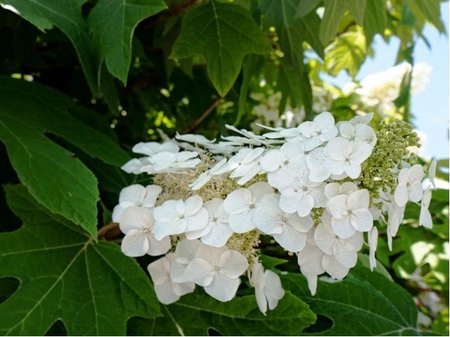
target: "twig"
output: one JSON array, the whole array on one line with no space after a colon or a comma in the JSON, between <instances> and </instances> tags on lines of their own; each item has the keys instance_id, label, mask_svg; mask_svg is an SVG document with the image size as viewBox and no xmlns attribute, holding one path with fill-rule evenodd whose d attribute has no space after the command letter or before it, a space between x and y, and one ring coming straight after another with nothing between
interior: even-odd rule
<instances>
[{"instance_id":1,"label":"twig","mask_svg":"<svg viewBox=\"0 0 450 337\"><path fill-rule=\"evenodd\" d=\"M213 103L208 109L204 111L202 115L193 122L188 128L183 131L183 133L189 133L195 130L208 115L223 101L223 98L221 97L216 100Z\"/></svg>"},{"instance_id":2,"label":"twig","mask_svg":"<svg viewBox=\"0 0 450 337\"><path fill-rule=\"evenodd\" d=\"M119 228L119 225L120 224L112 222L114 223L110 223L102 227L98 230L98 236L101 237L105 236L107 232L108 232L114 229Z\"/></svg>"}]
</instances>

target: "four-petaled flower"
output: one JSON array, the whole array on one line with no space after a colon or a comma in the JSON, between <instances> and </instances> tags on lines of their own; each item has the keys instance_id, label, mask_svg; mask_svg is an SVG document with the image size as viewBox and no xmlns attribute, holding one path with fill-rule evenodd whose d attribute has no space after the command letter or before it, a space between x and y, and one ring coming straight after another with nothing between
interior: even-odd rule
<instances>
[{"instance_id":1,"label":"four-petaled flower","mask_svg":"<svg viewBox=\"0 0 450 337\"><path fill-rule=\"evenodd\" d=\"M409 168L404 168L400 170L398 177L398 184L395 190L395 201L400 207L404 206L407 202L409 200L416 202L420 201L423 194L423 190L422 186L421 181L424 175L423 166L417 164Z\"/></svg>"}]
</instances>

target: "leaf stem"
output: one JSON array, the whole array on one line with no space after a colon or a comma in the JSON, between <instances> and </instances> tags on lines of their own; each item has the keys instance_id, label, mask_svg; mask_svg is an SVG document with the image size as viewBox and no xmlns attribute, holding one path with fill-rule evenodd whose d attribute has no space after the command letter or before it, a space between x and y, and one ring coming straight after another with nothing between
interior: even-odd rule
<instances>
[{"instance_id":1,"label":"leaf stem","mask_svg":"<svg viewBox=\"0 0 450 337\"><path fill-rule=\"evenodd\" d=\"M98 236L101 237L105 236L107 232L108 232L114 229L119 228L119 224L117 223L112 222L102 227L98 230Z\"/></svg>"}]
</instances>

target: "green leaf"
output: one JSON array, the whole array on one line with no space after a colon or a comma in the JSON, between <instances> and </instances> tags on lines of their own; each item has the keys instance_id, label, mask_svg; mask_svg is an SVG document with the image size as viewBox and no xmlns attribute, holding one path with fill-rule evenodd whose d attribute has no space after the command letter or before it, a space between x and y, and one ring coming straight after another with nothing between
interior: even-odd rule
<instances>
[{"instance_id":1,"label":"green leaf","mask_svg":"<svg viewBox=\"0 0 450 337\"><path fill-rule=\"evenodd\" d=\"M104 60L109 71L116 77L126 84L131 58L131 41L134 30L139 22L146 18L155 14L167 8L163 0L100 0L93 9L89 16L88 20L89 28L92 33L94 42L98 49L100 61Z\"/></svg>"},{"instance_id":2,"label":"green leaf","mask_svg":"<svg viewBox=\"0 0 450 337\"><path fill-rule=\"evenodd\" d=\"M98 91L97 80L97 71L98 67L97 60L88 32L87 26L82 16L81 7L87 0L36 0L32 1L12 0L0 0L0 3L12 6L18 14L36 26L43 31L56 27L68 36L75 48L91 91L94 95Z\"/></svg>"},{"instance_id":3,"label":"green leaf","mask_svg":"<svg viewBox=\"0 0 450 337\"><path fill-rule=\"evenodd\" d=\"M320 331L321 335L405 335L418 335L417 322L417 309L411 296L402 288L381 274L357 265L343 281L319 281L317 288L317 294L313 297L308 290L305 279L302 275L290 274L282 277L284 287L307 302L316 314L327 317L332 320L332 325L327 331Z\"/></svg>"},{"instance_id":4,"label":"green leaf","mask_svg":"<svg viewBox=\"0 0 450 337\"><path fill-rule=\"evenodd\" d=\"M283 51L291 63L297 62L297 58L303 61L303 51L302 44L304 41L308 42L317 54L323 58L324 54L323 46L319 38L320 19L316 13L311 13L300 18L296 18L294 14L295 10L299 4L299 0L264 0L260 6L266 18L268 26L275 26L280 40L280 44Z\"/></svg>"},{"instance_id":5,"label":"green leaf","mask_svg":"<svg viewBox=\"0 0 450 337\"><path fill-rule=\"evenodd\" d=\"M378 33L379 34L384 35L384 31L387 26L386 1L382 0L367 0L365 11L364 29L366 38L367 45L371 44L374 36Z\"/></svg>"},{"instance_id":6,"label":"green leaf","mask_svg":"<svg viewBox=\"0 0 450 337\"><path fill-rule=\"evenodd\" d=\"M155 335L208 335L208 328L212 328L222 335L300 335L304 329L315 321L315 315L302 300L287 292L274 311L267 311L267 316L263 315L257 307L254 295L238 297L229 302L219 302L208 296L196 293L185 296L173 304L164 307L163 313L164 317L153 320L141 320L133 327L134 331L128 331L132 334Z\"/></svg>"},{"instance_id":7,"label":"green leaf","mask_svg":"<svg viewBox=\"0 0 450 337\"><path fill-rule=\"evenodd\" d=\"M173 57L182 59L196 55L202 55L206 61L208 74L214 86L222 97L230 90L240 71L244 56L249 53L262 54L269 52L269 45L261 30L257 27L249 13L239 5L212 1L189 11L183 21L180 35L173 46Z\"/></svg>"},{"instance_id":8,"label":"green leaf","mask_svg":"<svg viewBox=\"0 0 450 337\"><path fill-rule=\"evenodd\" d=\"M344 16L346 10L346 6L342 2L341 0L328 0L324 2L325 10L320 28L320 39L324 45L328 44L332 39L333 41L335 37L338 29L339 24Z\"/></svg>"},{"instance_id":9,"label":"green leaf","mask_svg":"<svg viewBox=\"0 0 450 337\"><path fill-rule=\"evenodd\" d=\"M331 75L336 76L343 70L347 70L352 77L356 76L360 68L366 57L366 43L365 36L360 30L343 33L327 48L326 58L325 58L327 69Z\"/></svg>"},{"instance_id":10,"label":"green leaf","mask_svg":"<svg viewBox=\"0 0 450 337\"><path fill-rule=\"evenodd\" d=\"M63 216L86 229L92 236L96 237L98 191L96 178L84 165L69 152L49 139L45 133L50 133L66 140L93 157L98 158L110 164L120 166L128 159L128 155L109 137L84 124L69 114L67 110L74 104L73 100L57 91L38 84L6 78L0 78L0 139L5 143L11 162L21 181L38 201L55 213Z\"/></svg>"},{"instance_id":11,"label":"green leaf","mask_svg":"<svg viewBox=\"0 0 450 337\"><path fill-rule=\"evenodd\" d=\"M421 0L408 0L409 6L414 14L418 17L424 17L428 21L432 23L441 33L445 33L445 28L444 24L442 20L440 7L442 2L438 0L429 0L425 1Z\"/></svg>"},{"instance_id":12,"label":"green leaf","mask_svg":"<svg viewBox=\"0 0 450 337\"><path fill-rule=\"evenodd\" d=\"M323 0L300 0L299 4L298 5L296 13L296 17L303 17L307 15L315 9L322 1Z\"/></svg>"},{"instance_id":13,"label":"green leaf","mask_svg":"<svg viewBox=\"0 0 450 337\"><path fill-rule=\"evenodd\" d=\"M0 335L43 335L57 319L62 319L69 335L125 335L127 318L133 316L154 317L159 314L159 306L148 278L135 261L123 255L118 245L103 241L96 243L87 235L63 218L49 213L32 198L23 186L6 186L6 192L9 205L25 224L18 230L11 233L0 234L0 277L14 277L21 281L20 288L1 305Z\"/></svg>"},{"instance_id":14,"label":"green leaf","mask_svg":"<svg viewBox=\"0 0 450 337\"><path fill-rule=\"evenodd\" d=\"M362 26L364 21L365 13L366 0L346 0L349 11L357 23Z\"/></svg>"}]
</instances>

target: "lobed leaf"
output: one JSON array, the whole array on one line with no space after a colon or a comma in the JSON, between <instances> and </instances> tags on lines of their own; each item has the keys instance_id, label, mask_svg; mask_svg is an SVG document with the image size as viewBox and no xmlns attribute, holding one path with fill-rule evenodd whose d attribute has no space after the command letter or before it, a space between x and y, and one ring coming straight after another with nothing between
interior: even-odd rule
<instances>
[{"instance_id":1,"label":"lobed leaf","mask_svg":"<svg viewBox=\"0 0 450 337\"><path fill-rule=\"evenodd\" d=\"M6 301L0 304L0 335L43 335L57 319L63 321L69 335L124 335L128 318L136 315L153 318L159 314L159 306L148 278L135 261L123 255L118 245L103 241L96 243L76 226L62 218L49 212L36 202L23 186L7 186L5 189L9 206L23 221L23 226L15 232L0 234L0 277L11 277L20 280L20 286Z\"/></svg>"},{"instance_id":2,"label":"lobed leaf","mask_svg":"<svg viewBox=\"0 0 450 337\"><path fill-rule=\"evenodd\" d=\"M241 69L243 59L246 54L263 54L269 51L269 45L262 32L256 25L248 12L239 5L211 1L206 4L189 11L183 21L180 35L175 42L173 49L173 57L182 59L196 55L202 55L206 61L208 74L214 86L222 97L231 89Z\"/></svg>"},{"instance_id":3,"label":"lobed leaf","mask_svg":"<svg viewBox=\"0 0 450 337\"><path fill-rule=\"evenodd\" d=\"M7 78L0 78L0 99L3 103L0 107L0 138L6 146L11 162L21 181L29 190L36 200L55 213L63 216L81 226L94 237L96 236L98 191L96 178L86 166L69 152L49 139L45 134L49 133L61 137L93 157L98 158L107 163L117 166L122 164L128 159L128 155L119 146L116 142L109 137L84 124L69 114L67 109L75 103L70 98L57 91L41 85Z\"/></svg>"}]
</instances>

